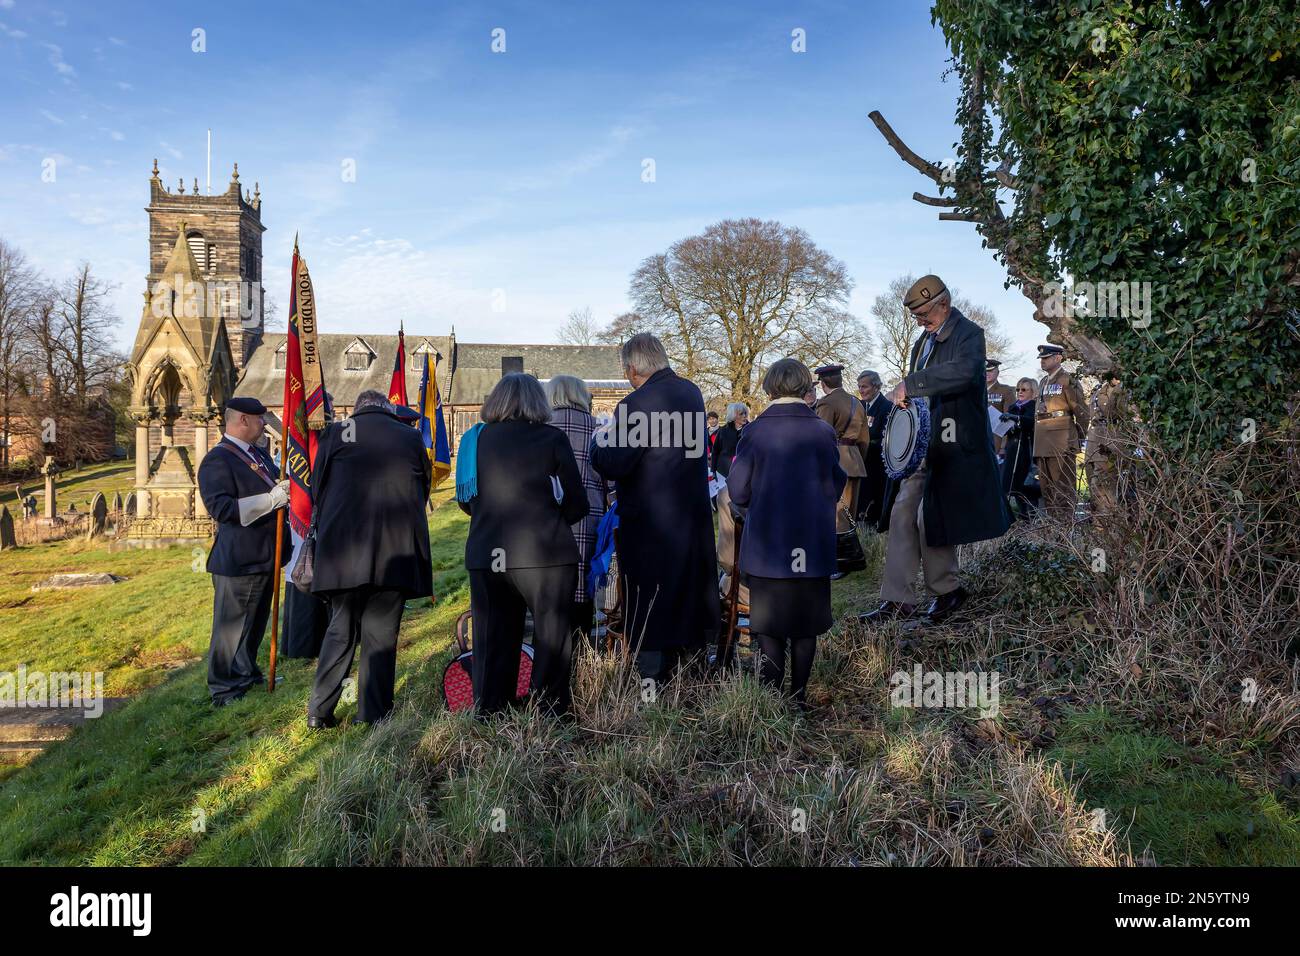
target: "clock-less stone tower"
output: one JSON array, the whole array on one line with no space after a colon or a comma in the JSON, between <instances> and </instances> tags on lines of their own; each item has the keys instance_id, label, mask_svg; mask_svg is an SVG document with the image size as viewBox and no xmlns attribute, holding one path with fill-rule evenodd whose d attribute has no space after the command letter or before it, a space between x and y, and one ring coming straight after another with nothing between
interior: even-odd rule
<instances>
[{"instance_id":1,"label":"clock-less stone tower","mask_svg":"<svg viewBox=\"0 0 1300 956\"><path fill-rule=\"evenodd\" d=\"M182 180L175 193L163 187L155 160L150 186L150 266L142 316L128 367L132 383L131 413L136 423L136 513L126 543L140 547L209 537L215 530L195 486L198 463L219 438L226 400L232 395L241 371L263 334L261 197L241 190L237 165L225 193L209 196L199 194L197 181L189 195Z\"/></svg>"}]
</instances>

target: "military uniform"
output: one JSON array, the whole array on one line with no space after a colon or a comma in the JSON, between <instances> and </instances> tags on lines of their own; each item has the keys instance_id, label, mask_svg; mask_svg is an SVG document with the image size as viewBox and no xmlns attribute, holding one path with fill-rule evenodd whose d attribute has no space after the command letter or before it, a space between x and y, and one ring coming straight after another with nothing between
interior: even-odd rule
<instances>
[{"instance_id":1,"label":"military uniform","mask_svg":"<svg viewBox=\"0 0 1300 956\"><path fill-rule=\"evenodd\" d=\"M1122 442L1111 428L1128 420L1130 415L1127 399L1122 386L1107 379L1094 391L1091 401L1091 419L1087 432L1085 456L1085 468L1094 514L1113 512L1120 499L1119 486L1123 452Z\"/></svg>"},{"instance_id":2,"label":"military uniform","mask_svg":"<svg viewBox=\"0 0 1300 956\"><path fill-rule=\"evenodd\" d=\"M1033 456L1038 468L1042 507L1047 516L1063 520L1072 520L1077 494L1077 457L1081 441L1087 430L1090 416L1082 387L1063 367L1059 367L1041 380L1036 409ZM1040 354L1046 350L1040 346Z\"/></svg>"},{"instance_id":3,"label":"military uniform","mask_svg":"<svg viewBox=\"0 0 1300 956\"><path fill-rule=\"evenodd\" d=\"M837 509L837 533L844 533L854 528L851 516L856 515L860 480L868 475L858 443L869 441L865 410L860 400L839 386L830 390L814 404L814 412L835 429L839 448L840 464L848 478Z\"/></svg>"},{"instance_id":4,"label":"military uniform","mask_svg":"<svg viewBox=\"0 0 1300 956\"><path fill-rule=\"evenodd\" d=\"M1016 389L1000 382L987 386L987 398L989 406L1000 414L1006 414L1017 399ZM993 437L994 452L1000 457L1004 455L1007 441L1006 436L1000 436L995 433Z\"/></svg>"}]
</instances>

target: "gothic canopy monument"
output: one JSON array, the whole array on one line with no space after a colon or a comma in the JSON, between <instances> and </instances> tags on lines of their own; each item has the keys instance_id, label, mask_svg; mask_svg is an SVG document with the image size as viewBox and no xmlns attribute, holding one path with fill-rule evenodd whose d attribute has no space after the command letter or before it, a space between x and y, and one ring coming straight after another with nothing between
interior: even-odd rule
<instances>
[{"instance_id":1,"label":"gothic canopy monument","mask_svg":"<svg viewBox=\"0 0 1300 956\"><path fill-rule=\"evenodd\" d=\"M142 316L128 367L132 384L130 411L136 423L136 462L135 491L138 511L128 531L128 544L139 546L209 538L215 529L197 492L196 473L200 459L221 438L220 421L243 367L263 334L261 197L241 190L237 165L225 193L202 196L195 179L193 193L186 194L183 180L175 193L163 187L155 160L150 186L150 268Z\"/></svg>"}]
</instances>

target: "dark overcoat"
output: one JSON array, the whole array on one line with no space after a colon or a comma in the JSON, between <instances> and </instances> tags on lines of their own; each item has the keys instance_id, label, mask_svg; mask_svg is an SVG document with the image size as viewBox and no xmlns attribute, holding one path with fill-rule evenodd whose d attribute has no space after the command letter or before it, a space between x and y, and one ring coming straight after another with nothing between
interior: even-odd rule
<instances>
[{"instance_id":1,"label":"dark overcoat","mask_svg":"<svg viewBox=\"0 0 1300 956\"><path fill-rule=\"evenodd\" d=\"M216 540L208 556L206 568L210 573L226 576L240 576L271 572L274 566L276 521L285 522L280 563L287 563L292 553L291 540L287 524L287 509L278 509L260 517L247 526L240 524L238 499L268 493L271 487L251 465L246 453L224 438L206 453L200 464L197 477L198 489L207 512L217 523ZM279 467L260 446L252 446L252 452L272 476L279 477Z\"/></svg>"},{"instance_id":2,"label":"dark overcoat","mask_svg":"<svg viewBox=\"0 0 1300 956\"><path fill-rule=\"evenodd\" d=\"M743 573L768 578L823 578L836 572L836 506L848 478L840 463L840 452L835 430L803 402L772 404L743 430L727 484L732 503L747 509L741 541L740 569Z\"/></svg>"},{"instance_id":3,"label":"dark overcoat","mask_svg":"<svg viewBox=\"0 0 1300 956\"><path fill-rule=\"evenodd\" d=\"M431 482L431 465L419 433L380 406L369 406L356 410L351 417L331 424L322 433L311 478L316 527L315 565L312 592L317 593L354 589L368 584L379 589L401 591L407 599L432 594L432 571L427 520L425 510Z\"/></svg>"},{"instance_id":4,"label":"dark overcoat","mask_svg":"<svg viewBox=\"0 0 1300 956\"><path fill-rule=\"evenodd\" d=\"M909 367L912 371L903 379L908 398L927 398L931 414L931 429L923 504L927 544L932 547L951 546L999 537L1009 528L1010 515L1004 498L989 425L985 374L986 358L984 330L953 307L948 320L940 330L924 368L917 367L928 332L921 335L913 346ZM881 530L886 530L899 482L890 480L882 515Z\"/></svg>"},{"instance_id":5,"label":"dark overcoat","mask_svg":"<svg viewBox=\"0 0 1300 956\"><path fill-rule=\"evenodd\" d=\"M615 484L619 513L618 558L625 585L627 634L630 642L642 651L660 651L668 648L697 646L715 637L720 621L715 547L708 482L707 439L704 403L698 387L666 368L657 372L618 404L613 422L644 420L652 413L672 412L679 431L695 443L678 441L670 447L647 447L644 441L633 447L619 440L617 426L603 442L599 433L593 442L591 460L596 471Z\"/></svg>"}]
</instances>

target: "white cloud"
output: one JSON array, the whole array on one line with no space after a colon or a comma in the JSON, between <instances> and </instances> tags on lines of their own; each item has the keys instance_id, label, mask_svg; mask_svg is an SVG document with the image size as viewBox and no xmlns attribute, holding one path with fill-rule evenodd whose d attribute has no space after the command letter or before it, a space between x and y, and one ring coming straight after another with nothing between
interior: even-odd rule
<instances>
[{"instance_id":1,"label":"white cloud","mask_svg":"<svg viewBox=\"0 0 1300 956\"><path fill-rule=\"evenodd\" d=\"M183 153L178 149L174 147L165 141L160 141L159 146L174 159L178 160L183 158Z\"/></svg>"},{"instance_id":2,"label":"white cloud","mask_svg":"<svg viewBox=\"0 0 1300 956\"><path fill-rule=\"evenodd\" d=\"M15 39L25 39L28 35L25 31L9 28L5 23L0 23L0 32L9 37Z\"/></svg>"},{"instance_id":3,"label":"white cloud","mask_svg":"<svg viewBox=\"0 0 1300 956\"><path fill-rule=\"evenodd\" d=\"M67 77L76 76L76 70L64 60L61 47L55 44L46 43L42 45L49 51L49 62L60 75Z\"/></svg>"},{"instance_id":4,"label":"white cloud","mask_svg":"<svg viewBox=\"0 0 1300 956\"><path fill-rule=\"evenodd\" d=\"M135 88L133 85L127 82L119 81L117 84L118 88L124 91L131 91Z\"/></svg>"},{"instance_id":5,"label":"white cloud","mask_svg":"<svg viewBox=\"0 0 1300 956\"><path fill-rule=\"evenodd\" d=\"M49 110L43 109L39 112L49 121L57 125L66 125L64 120Z\"/></svg>"},{"instance_id":6,"label":"white cloud","mask_svg":"<svg viewBox=\"0 0 1300 956\"><path fill-rule=\"evenodd\" d=\"M108 37L109 42L115 45L120 46L126 46L126 41L120 38L112 36Z\"/></svg>"},{"instance_id":7,"label":"white cloud","mask_svg":"<svg viewBox=\"0 0 1300 956\"><path fill-rule=\"evenodd\" d=\"M14 0L0 0L0 9L12 9L14 6Z\"/></svg>"}]
</instances>

